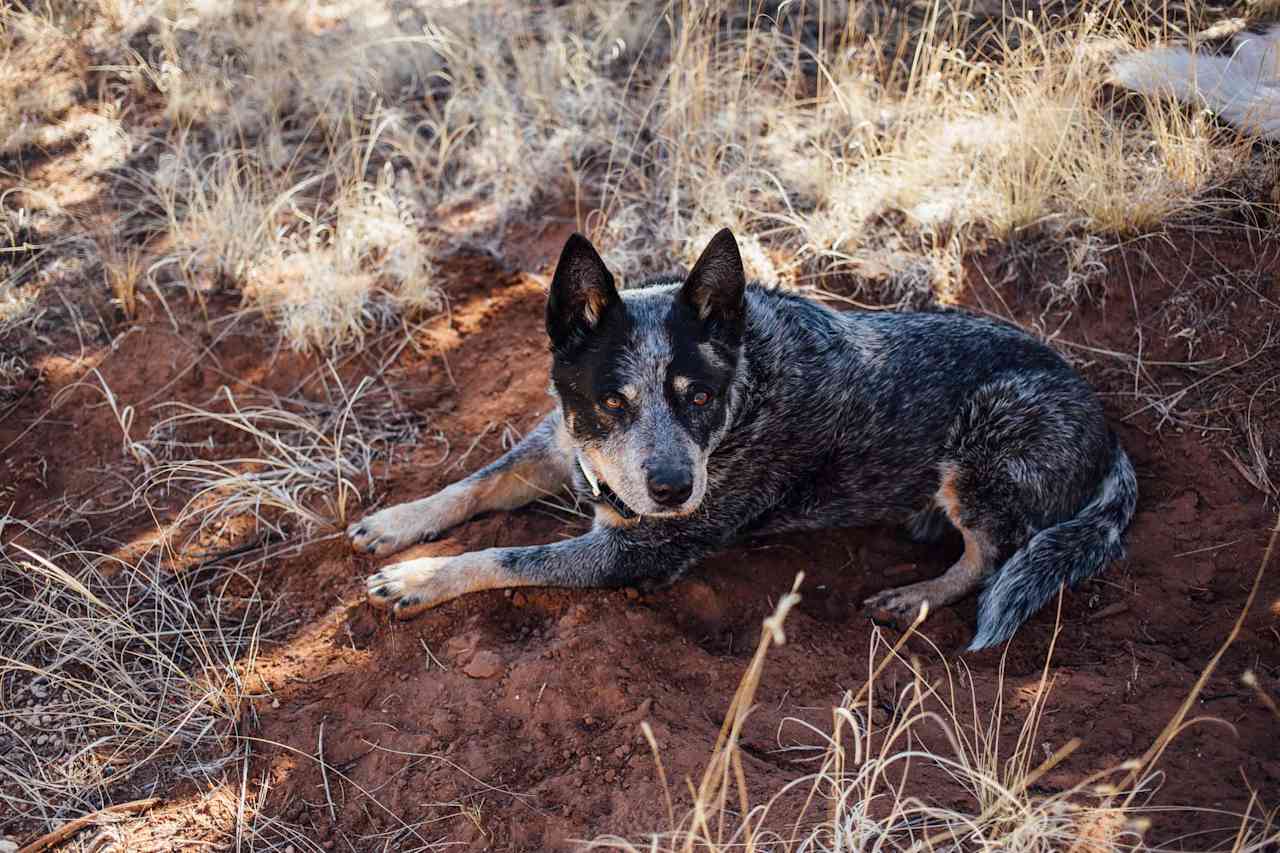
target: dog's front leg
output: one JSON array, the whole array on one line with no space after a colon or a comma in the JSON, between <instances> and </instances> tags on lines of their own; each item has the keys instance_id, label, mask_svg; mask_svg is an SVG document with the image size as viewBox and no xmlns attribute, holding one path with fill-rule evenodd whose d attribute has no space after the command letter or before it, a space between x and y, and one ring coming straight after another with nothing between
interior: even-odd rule
<instances>
[{"instance_id":1,"label":"dog's front leg","mask_svg":"<svg viewBox=\"0 0 1280 853\"><path fill-rule=\"evenodd\" d=\"M397 618L409 618L442 603L473 591L530 586L555 587L619 587L645 582L660 582L675 578L706 550L686 543L640 538L632 529L600 525L581 537L542 546L494 548L454 556L421 558L392 565L367 578L368 598L374 606L391 608Z\"/></svg>"},{"instance_id":2,"label":"dog's front leg","mask_svg":"<svg viewBox=\"0 0 1280 853\"><path fill-rule=\"evenodd\" d=\"M346 532L355 550L379 555L392 553L430 539L480 513L518 508L540 497L553 494L571 479L573 457L567 448L559 409L542 420L534 430L506 454L473 474L429 497L383 509L351 525Z\"/></svg>"}]
</instances>

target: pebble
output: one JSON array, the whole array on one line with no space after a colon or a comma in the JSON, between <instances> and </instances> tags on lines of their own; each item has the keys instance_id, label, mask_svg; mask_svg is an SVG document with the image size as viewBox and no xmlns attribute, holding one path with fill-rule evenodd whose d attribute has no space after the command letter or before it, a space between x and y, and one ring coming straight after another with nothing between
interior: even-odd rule
<instances>
[{"instance_id":1,"label":"pebble","mask_svg":"<svg viewBox=\"0 0 1280 853\"><path fill-rule=\"evenodd\" d=\"M0 838L0 853L15 853L19 849L17 843L7 838Z\"/></svg>"},{"instance_id":2,"label":"pebble","mask_svg":"<svg viewBox=\"0 0 1280 853\"><path fill-rule=\"evenodd\" d=\"M461 671L469 677L477 679L486 679L495 677L502 673L504 668L502 660L494 651L480 651L475 654Z\"/></svg>"}]
</instances>

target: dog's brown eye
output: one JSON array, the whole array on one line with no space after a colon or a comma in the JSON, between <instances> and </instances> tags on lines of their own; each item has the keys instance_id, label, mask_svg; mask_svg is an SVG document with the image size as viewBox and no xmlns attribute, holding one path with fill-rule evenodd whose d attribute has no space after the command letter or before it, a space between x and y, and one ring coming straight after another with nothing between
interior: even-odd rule
<instances>
[{"instance_id":1,"label":"dog's brown eye","mask_svg":"<svg viewBox=\"0 0 1280 853\"><path fill-rule=\"evenodd\" d=\"M711 398L710 392L702 389L697 390L691 395L690 400L693 405L701 407L710 402Z\"/></svg>"},{"instance_id":2,"label":"dog's brown eye","mask_svg":"<svg viewBox=\"0 0 1280 853\"><path fill-rule=\"evenodd\" d=\"M624 399L617 395L611 394L603 397L602 402L605 408L616 411L623 409L625 405Z\"/></svg>"}]
</instances>

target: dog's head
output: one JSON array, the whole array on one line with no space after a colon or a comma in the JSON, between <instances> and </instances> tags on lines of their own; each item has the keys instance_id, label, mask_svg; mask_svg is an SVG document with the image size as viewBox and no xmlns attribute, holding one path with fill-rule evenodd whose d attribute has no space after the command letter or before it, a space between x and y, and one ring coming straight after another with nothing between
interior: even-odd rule
<instances>
[{"instance_id":1,"label":"dog's head","mask_svg":"<svg viewBox=\"0 0 1280 853\"><path fill-rule=\"evenodd\" d=\"M549 294L545 319L553 353L552 383L585 471L608 487L632 513L648 516L684 516L698 509L707 489L707 459L723 437L730 419L745 320L745 276L736 241L727 228L713 237L686 280L664 279L649 287L618 293L612 276L589 241L575 233L564 246Z\"/></svg>"}]
</instances>

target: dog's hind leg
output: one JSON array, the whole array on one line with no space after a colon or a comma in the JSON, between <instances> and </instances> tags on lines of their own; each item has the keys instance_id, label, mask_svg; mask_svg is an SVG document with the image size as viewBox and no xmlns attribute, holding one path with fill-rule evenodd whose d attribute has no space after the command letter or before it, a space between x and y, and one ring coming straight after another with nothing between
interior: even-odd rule
<instances>
[{"instance_id":1,"label":"dog's hind leg","mask_svg":"<svg viewBox=\"0 0 1280 853\"><path fill-rule=\"evenodd\" d=\"M430 539L480 513L518 508L542 496L554 493L570 480L573 458L565 443L560 413L558 408L509 452L473 474L429 497L383 509L351 525L346 532L355 550L380 555L388 554Z\"/></svg>"},{"instance_id":2,"label":"dog's hind leg","mask_svg":"<svg viewBox=\"0 0 1280 853\"><path fill-rule=\"evenodd\" d=\"M976 390L961 410L946 440L935 502L965 539L965 555L942 577L878 595L866 603L900 621L912 621L925 601L931 609L958 599L986 584L979 614L979 632L972 649L1007 640L1015 628L1054 594L1059 586L1100 570L1115 553L1135 500L1132 470L1110 437L1099 405L1080 379L1058 373L1019 373L992 381Z\"/></svg>"},{"instance_id":3,"label":"dog's hind leg","mask_svg":"<svg viewBox=\"0 0 1280 853\"><path fill-rule=\"evenodd\" d=\"M906 527L912 541L919 543L935 543L944 538L955 527L950 522L944 510L936 506L930 506L913 514L908 520Z\"/></svg>"},{"instance_id":4,"label":"dog's hind leg","mask_svg":"<svg viewBox=\"0 0 1280 853\"><path fill-rule=\"evenodd\" d=\"M946 468L935 499L938 504L938 512L944 515L942 522L949 521L963 536L965 549L959 560L940 577L902 587L886 590L866 600L865 604L872 612L887 615L901 627L905 627L915 619L925 603L931 611L965 597L976 590L990 572L997 568L1000 555L995 534L982 521L964 510L963 499L956 486L955 468Z\"/></svg>"}]
</instances>

